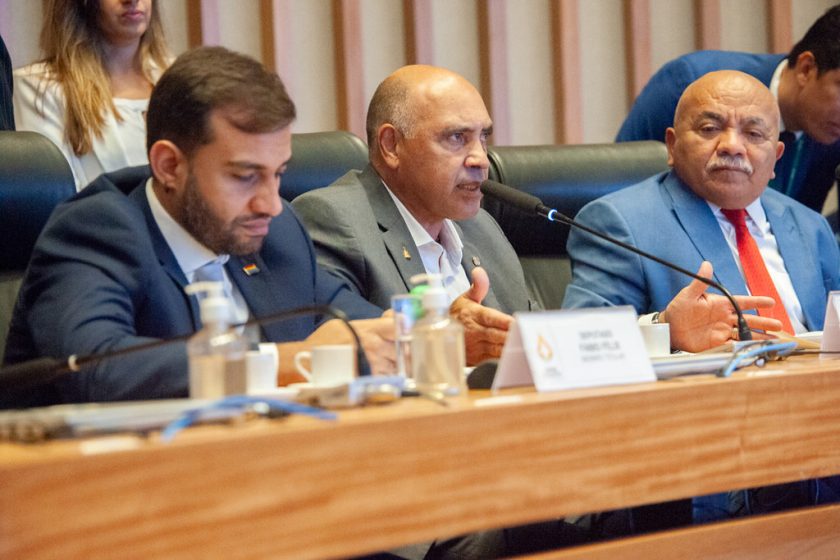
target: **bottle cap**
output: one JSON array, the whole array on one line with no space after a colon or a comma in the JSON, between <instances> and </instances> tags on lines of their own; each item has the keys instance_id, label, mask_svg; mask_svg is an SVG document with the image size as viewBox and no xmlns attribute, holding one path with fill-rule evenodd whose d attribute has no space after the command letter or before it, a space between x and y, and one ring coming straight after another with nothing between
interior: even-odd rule
<instances>
[{"instance_id":1,"label":"bottle cap","mask_svg":"<svg viewBox=\"0 0 840 560\"><path fill-rule=\"evenodd\" d=\"M440 274L426 273L412 276L410 280L414 284L421 284L425 282L426 285L424 290L418 292L422 294L422 301L424 309L437 309L444 310L448 308L449 304L449 298L447 293L442 286L442 278ZM411 292L421 287L416 286Z\"/></svg>"},{"instance_id":2,"label":"bottle cap","mask_svg":"<svg viewBox=\"0 0 840 560\"><path fill-rule=\"evenodd\" d=\"M205 294L204 298L199 298L200 317L203 325L217 324L223 326L227 326L231 321L230 305L227 298L224 293L224 287L222 282L215 282L205 281L190 284L185 287L185 292L190 295Z\"/></svg>"}]
</instances>

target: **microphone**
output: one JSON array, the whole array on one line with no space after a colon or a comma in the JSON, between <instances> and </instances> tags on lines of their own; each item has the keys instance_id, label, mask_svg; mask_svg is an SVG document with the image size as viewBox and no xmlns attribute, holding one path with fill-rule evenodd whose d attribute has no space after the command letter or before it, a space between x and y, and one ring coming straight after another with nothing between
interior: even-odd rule
<instances>
[{"instance_id":1,"label":"microphone","mask_svg":"<svg viewBox=\"0 0 840 560\"><path fill-rule=\"evenodd\" d=\"M660 264L687 276L698 280L719 291L729 300L735 311L738 323L738 338L743 341L752 340L752 335L741 309L730 292L722 285L713 279L702 276L624 242L614 238L578 222L554 209L545 206L539 198L508 186L491 180L485 180L480 187L482 193L495 198L527 213L534 214L553 222L560 222L571 227L577 228L617 246Z\"/></svg>"},{"instance_id":2,"label":"microphone","mask_svg":"<svg viewBox=\"0 0 840 560\"><path fill-rule=\"evenodd\" d=\"M82 368L100 361L188 340L196 333L192 332L166 339L158 340L110 351L82 356L72 355L66 359L46 357L25 361L0 368L0 408L14 407L14 397L24 391L45 385L65 374L79 372ZM230 330L252 326L257 326L302 316L319 314L330 316L343 322L349 330L356 344L356 353L359 376L368 376L371 372L369 363L366 357L357 332L344 312L337 308L327 305L312 305L292 309L250 319L242 323L231 325Z\"/></svg>"}]
</instances>

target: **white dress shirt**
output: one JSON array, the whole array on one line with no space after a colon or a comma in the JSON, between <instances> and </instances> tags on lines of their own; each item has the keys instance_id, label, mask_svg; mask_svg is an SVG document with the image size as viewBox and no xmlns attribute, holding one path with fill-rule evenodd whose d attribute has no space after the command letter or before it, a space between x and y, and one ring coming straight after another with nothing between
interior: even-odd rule
<instances>
[{"instance_id":1,"label":"white dress shirt","mask_svg":"<svg viewBox=\"0 0 840 560\"><path fill-rule=\"evenodd\" d=\"M450 304L470 288L470 282L462 265L463 251L463 244L453 223L448 219L444 220L440 235L440 242L434 240L389 188L385 185L387 191L393 200L405 223L419 252L426 272L430 274L441 274L443 286L449 297Z\"/></svg>"}]
</instances>

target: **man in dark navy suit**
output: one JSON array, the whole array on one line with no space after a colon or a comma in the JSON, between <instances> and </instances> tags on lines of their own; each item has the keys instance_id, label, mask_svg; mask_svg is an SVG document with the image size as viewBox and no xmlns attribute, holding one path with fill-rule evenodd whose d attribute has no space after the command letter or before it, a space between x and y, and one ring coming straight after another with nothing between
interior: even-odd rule
<instances>
[{"instance_id":1,"label":"man in dark navy suit","mask_svg":"<svg viewBox=\"0 0 840 560\"><path fill-rule=\"evenodd\" d=\"M388 368L393 358L392 320L378 318L383 311L351 292L343 281L317 267L311 241L291 209L285 208L279 194L281 178L291 154L291 125L296 111L279 77L252 59L217 47L196 49L181 56L162 76L151 97L147 116L149 165L103 175L55 211L35 247L10 326L5 358L9 364L41 356L60 357L104 352L191 333L200 328L197 300L183 292L185 286L215 266L241 319L264 316L305 305L330 304L344 310L355 322L374 370ZM184 342L103 361L80 375L65 376L23 404L179 397L187 396L187 356ZM281 376L297 350L319 343L350 343L349 332L334 320L321 324L321 318L303 317L262 327L261 339L279 344Z\"/></svg>"}]
</instances>

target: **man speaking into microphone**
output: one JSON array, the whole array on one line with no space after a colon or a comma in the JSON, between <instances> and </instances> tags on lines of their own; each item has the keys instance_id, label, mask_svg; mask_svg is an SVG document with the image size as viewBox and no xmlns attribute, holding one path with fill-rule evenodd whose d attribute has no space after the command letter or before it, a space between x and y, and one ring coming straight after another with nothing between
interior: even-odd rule
<instances>
[{"instance_id":1,"label":"man speaking into microphone","mask_svg":"<svg viewBox=\"0 0 840 560\"><path fill-rule=\"evenodd\" d=\"M104 353L192 333L201 327L196 298L183 293L187 283L202 279L221 280L241 322L250 316L264 317L303 306L331 304L357 320L354 324L374 369L388 370L394 356L392 319L378 317L383 311L349 290L347 283L317 267L310 239L293 212L284 206L279 194L281 178L291 155L291 126L296 110L279 77L251 58L217 47L195 49L180 56L163 75L151 95L147 117L149 165L105 174L55 210L35 246L10 327L5 356L8 364L45 356L57 357ZM78 373L66 375L31 395L32 401L16 405L183 397L187 396L187 356L184 341L105 360ZM352 342L345 326L308 316L262 326L261 339L279 344L281 371L305 345Z\"/></svg>"},{"instance_id":2,"label":"man speaking into microphone","mask_svg":"<svg viewBox=\"0 0 840 560\"><path fill-rule=\"evenodd\" d=\"M747 314L747 322L752 329L793 333L822 329L828 291L840 288L840 256L830 227L822 216L780 193L766 188L777 160L785 148L779 140L779 110L770 91L756 79L735 70L708 73L686 88L677 106L673 127L667 129L666 140L671 170L590 203L577 214L577 221L706 277L712 276L733 293L743 309L757 309L758 314ZM700 352L737 337L737 318L731 305L722 295L709 293L706 285L696 280L686 286L685 276L579 231L572 230L567 247L573 263L573 279L566 292L563 307L574 308L613 305L632 305L644 320L670 324L672 348Z\"/></svg>"},{"instance_id":3,"label":"man speaking into microphone","mask_svg":"<svg viewBox=\"0 0 840 560\"><path fill-rule=\"evenodd\" d=\"M380 307L388 307L392 296L410 291L412 276L423 273L440 274L451 304L450 313L464 323L468 366L500 355L514 311L528 311L536 307L527 290L525 278L516 254L493 217L480 208L479 184L487 178L490 165L486 150L493 123L479 92L467 79L449 70L427 65L410 65L397 69L378 86L369 104L366 126L370 161L364 170L349 172L327 188L313 190L296 198L292 203L312 237L320 264L348 281L354 291Z\"/></svg>"}]
</instances>

